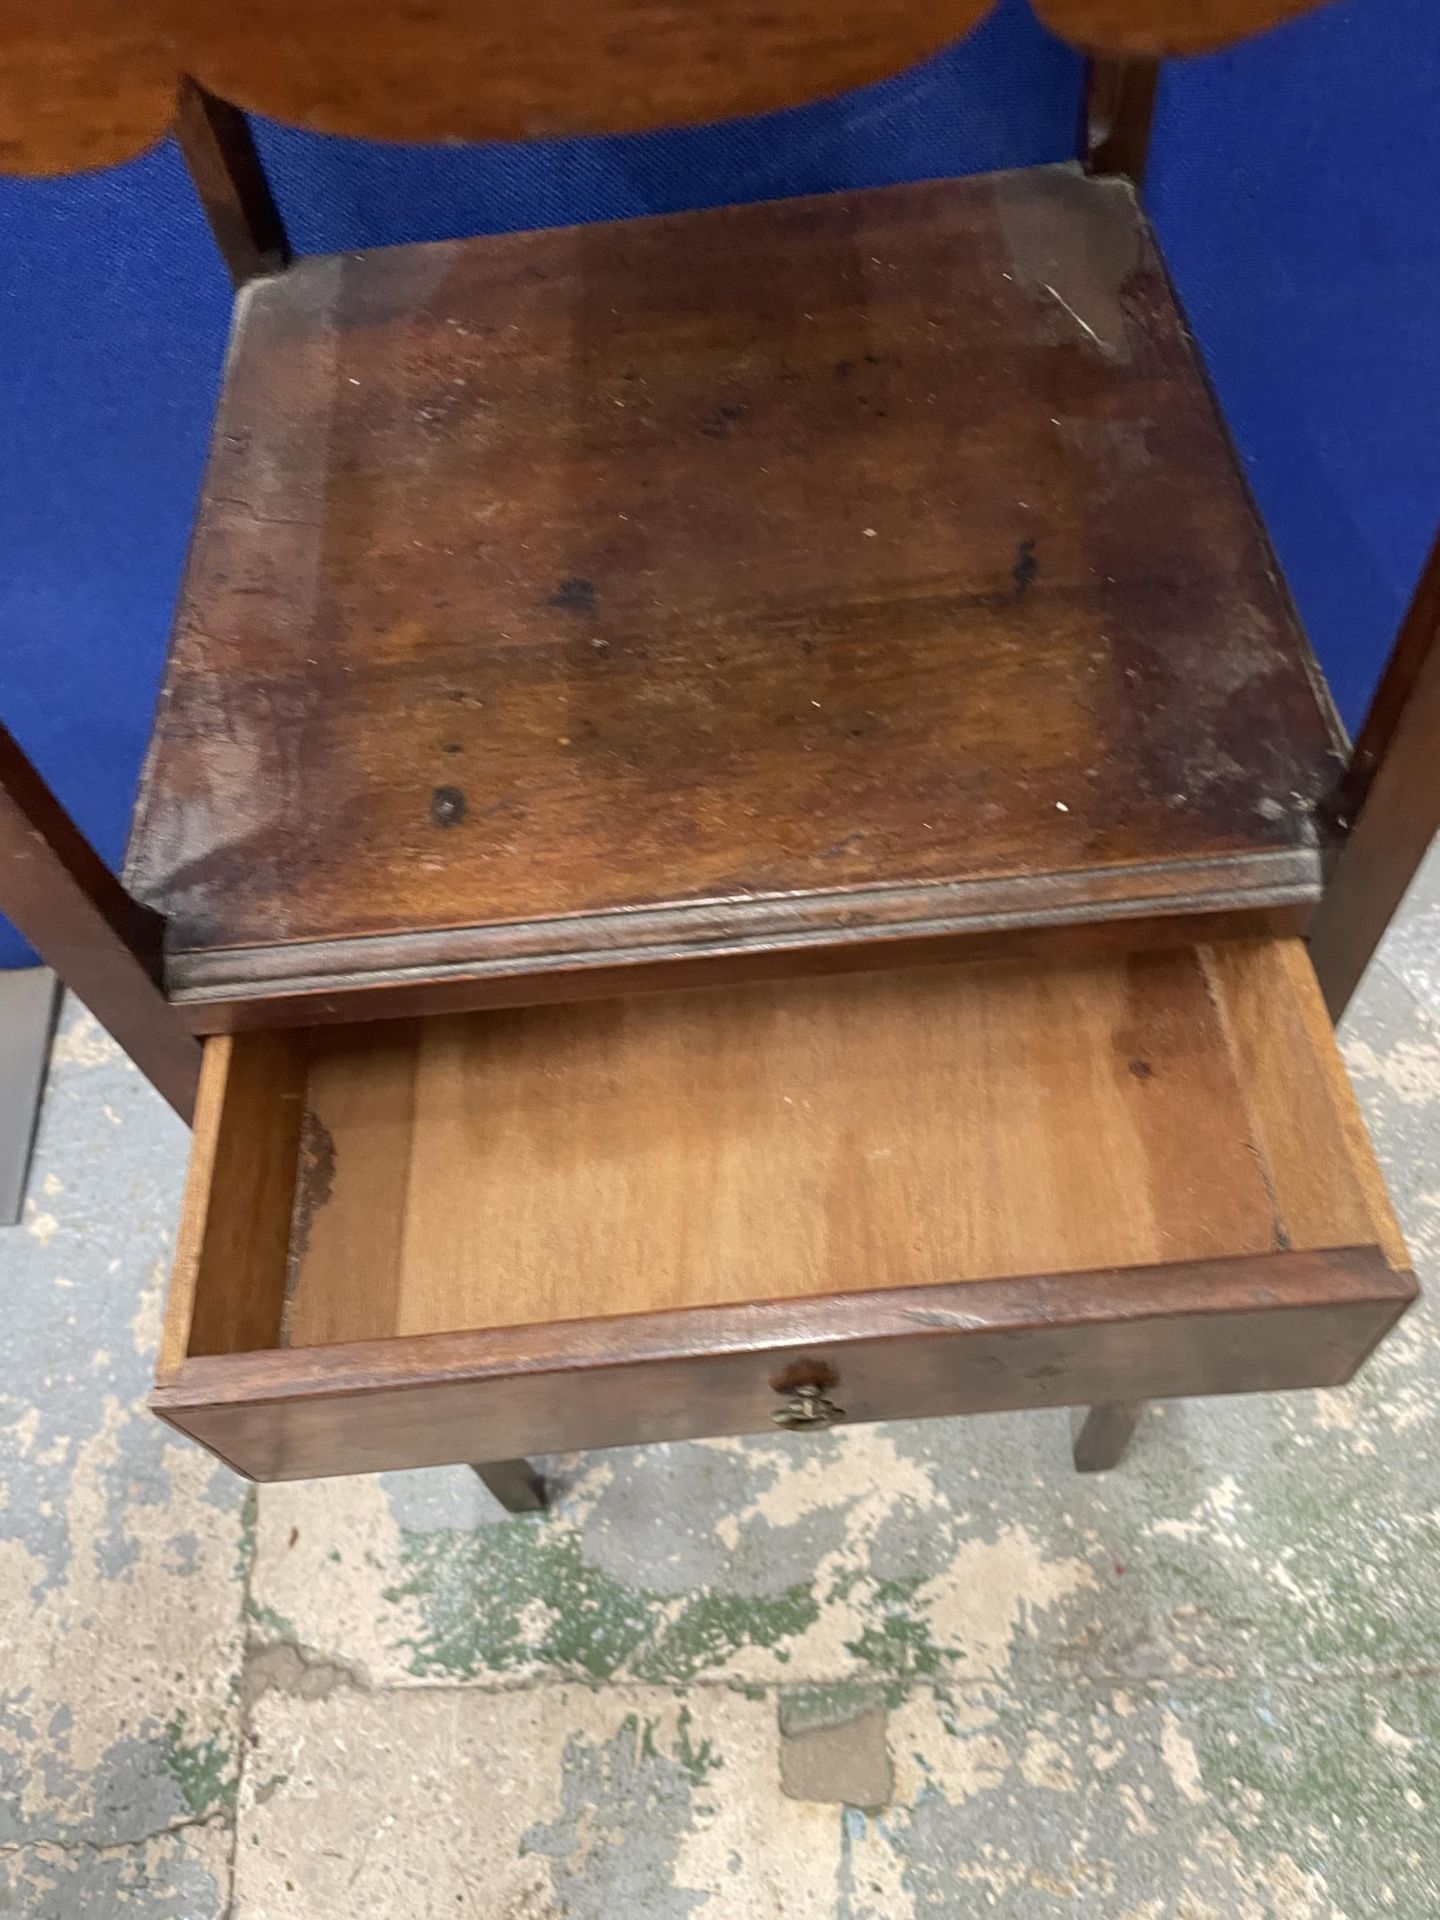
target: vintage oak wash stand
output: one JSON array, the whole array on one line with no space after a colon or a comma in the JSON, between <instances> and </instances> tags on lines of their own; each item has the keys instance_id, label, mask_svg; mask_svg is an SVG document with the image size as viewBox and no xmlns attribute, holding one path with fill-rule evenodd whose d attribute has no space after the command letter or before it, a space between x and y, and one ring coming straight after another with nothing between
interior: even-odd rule
<instances>
[{"instance_id":1,"label":"vintage oak wash stand","mask_svg":"<svg viewBox=\"0 0 1440 1920\"><path fill-rule=\"evenodd\" d=\"M1090 1405L1078 1463L1112 1464L1147 1397L1338 1384L1413 1298L1414 1283L1330 1030L1440 817L1440 564L1434 562L1352 757L1285 595L1134 191L1157 55L1211 47L1301 10L1294 0L1047 0L1046 20L1092 53L1093 164L292 262L239 106L328 131L423 140L638 128L782 106L895 72L972 25L983 0L568 0L513 9L441 0L413 17L364 0L188 9L141 4L6 29L0 155L22 172L108 163L176 127L239 289L224 393L123 886L101 868L9 740L0 741L0 903L188 1118L196 1140L154 1405L166 1418L259 1479L474 1460L507 1505L536 1504L524 1453L915 1414Z\"/></svg>"}]
</instances>

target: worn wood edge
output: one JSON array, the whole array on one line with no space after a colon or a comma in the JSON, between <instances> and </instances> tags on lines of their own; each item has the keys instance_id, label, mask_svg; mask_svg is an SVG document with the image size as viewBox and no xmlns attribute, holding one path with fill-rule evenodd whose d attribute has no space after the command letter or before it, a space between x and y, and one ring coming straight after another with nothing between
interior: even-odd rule
<instances>
[{"instance_id":1,"label":"worn wood edge","mask_svg":"<svg viewBox=\"0 0 1440 1920\"><path fill-rule=\"evenodd\" d=\"M1191 363L1219 427L1232 477L1247 507L1253 535L1266 558L1268 572L1288 634L1327 733L1334 774L1326 785L1329 790L1350 758L1352 742L1277 553L1248 468L1237 445L1223 400L1158 234L1146 215L1154 267L1162 276ZM1333 843L1333 828L1328 808L1318 806L1313 817L1324 865ZM1120 175L1095 176L1108 185L1128 185L1138 196L1140 188Z\"/></svg>"},{"instance_id":2,"label":"worn wood edge","mask_svg":"<svg viewBox=\"0 0 1440 1920\"><path fill-rule=\"evenodd\" d=\"M1162 907L1177 915L1314 907L1321 894L1321 861L1318 847L1292 847L1226 857L1007 878L812 894L632 908L505 926L473 926L260 947L169 951L165 960L169 997L182 1006L273 996L276 987L295 993L322 994L461 977L478 982L549 973L581 973L593 968L629 969L668 963L851 945L857 941L926 940L1143 919Z\"/></svg>"},{"instance_id":3,"label":"worn wood edge","mask_svg":"<svg viewBox=\"0 0 1440 1920\"><path fill-rule=\"evenodd\" d=\"M1396 1270L1409 1271L1411 1263L1410 1252L1382 1172L1354 1088L1335 1039L1333 1027L1318 977L1307 951L1300 945L1287 947L1283 959L1291 978L1294 1000L1318 1058L1324 1063L1331 1110L1349 1149L1349 1159L1374 1223L1382 1252Z\"/></svg>"},{"instance_id":4,"label":"worn wood edge","mask_svg":"<svg viewBox=\"0 0 1440 1920\"><path fill-rule=\"evenodd\" d=\"M158 1394L152 1393L148 1402L149 1410L173 1431L189 1442L201 1445L237 1477L253 1484L258 1482L260 1477L207 1434L204 1438L186 1421L183 1412L178 1415L157 1404Z\"/></svg>"},{"instance_id":5,"label":"worn wood edge","mask_svg":"<svg viewBox=\"0 0 1440 1920\"><path fill-rule=\"evenodd\" d=\"M814 1345L833 1350L852 1343L962 1333L1005 1333L1175 1319L1214 1313L1249 1313L1342 1306L1393 1309L1376 1341L1418 1296L1413 1273L1393 1269L1378 1246L1360 1246L1309 1252L1283 1252L1137 1268L1116 1268L758 1303L688 1308L479 1331L411 1335L331 1346L185 1358L151 1393L150 1407L163 1415L206 1407L335 1398L428 1384L576 1372L733 1354L780 1357Z\"/></svg>"},{"instance_id":6,"label":"worn wood edge","mask_svg":"<svg viewBox=\"0 0 1440 1920\"><path fill-rule=\"evenodd\" d=\"M157 1359L157 1379L164 1383L174 1379L186 1358L200 1276L215 1166L224 1120L233 1044L228 1035L209 1040L203 1050L193 1125L194 1130Z\"/></svg>"},{"instance_id":7,"label":"worn wood edge","mask_svg":"<svg viewBox=\"0 0 1440 1920\"><path fill-rule=\"evenodd\" d=\"M652 233L710 228L718 235L728 223L751 223L759 215L803 222L814 210L848 208L856 201L902 200L909 193L939 188L990 195L1013 183L1032 184L1038 175L1067 175L1086 184L1092 196L1103 194L1124 198L1157 257L1160 243L1135 182L1126 176L1089 174L1079 156L1006 167L980 173L938 174L919 179L832 187L796 194L769 194L757 200L731 201L654 213L610 215L596 220L570 220L498 232L465 233L438 239L398 241L369 247L302 253L286 269L290 277L322 275L341 263L403 253L415 264L451 260L458 249L485 257L500 266L527 264L535 248L567 237L582 239L592 245L642 229Z\"/></svg>"},{"instance_id":8,"label":"worn wood edge","mask_svg":"<svg viewBox=\"0 0 1440 1920\"><path fill-rule=\"evenodd\" d=\"M302 987L175 1003L180 1018L197 1035L262 1032L279 1028L309 1028L577 1003L650 993L840 977L919 966L973 964L1017 959L1076 961L1121 953L1153 952L1240 939L1304 937L1314 903L1270 909L1227 910L1100 921L1078 917L1062 926L1020 925L1014 928L914 938L899 934L834 945L759 946L742 954L689 952L638 967L598 963L587 968L518 972L480 979L459 968L441 977L421 972L308 992Z\"/></svg>"},{"instance_id":9,"label":"worn wood edge","mask_svg":"<svg viewBox=\"0 0 1440 1920\"><path fill-rule=\"evenodd\" d=\"M1283 974L1283 996L1274 981L1264 981L1258 994L1248 940L1198 948L1198 963L1216 1012L1261 1159L1275 1167L1281 1164L1269 1115L1254 1096L1260 1072L1254 1039L1243 1039L1263 1007L1272 1041L1283 1046L1283 1033L1295 1037L1288 1021L1291 1015L1301 1032L1291 1052L1304 1055L1314 1074L1293 1098L1320 1104L1343 1145L1355 1197L1384 1257L1397 1269L1409 1268L1409 1253L1340 1051L1303 941L1264 941L1265 966ZM1280 1195L1274 1194L1278 1222L1284 1210ZM1244 998L1250 999L1250 1020L1244 1019Z\"/></svg>"},{"instance_id":10,"label":"worn wood edge","mask_svg":"<svg viewBox=\"0 0 1440 1920\"><path fill-rule=\"evenodd\" d=\"M168 906L144 903L137 853L144 839L156 779L155 770L162 748L160 719L171 698L171 678L180 644L180 622L172 616L160 676L155 712L142 756L124 851L120 862L119 880L128 895L158 919L163 930L159 943L158 971L169 995L167 946L173 934ZM224 454L221 432L224 396L233 378L241 352L250 306L268 277L258 275L234 286L223 353L214 391L218 395L195 501L197 505L207 497ZM182 606L201 533L199 511L193 513L184 549L177 606Z\"/></svg>"}]
</instances>

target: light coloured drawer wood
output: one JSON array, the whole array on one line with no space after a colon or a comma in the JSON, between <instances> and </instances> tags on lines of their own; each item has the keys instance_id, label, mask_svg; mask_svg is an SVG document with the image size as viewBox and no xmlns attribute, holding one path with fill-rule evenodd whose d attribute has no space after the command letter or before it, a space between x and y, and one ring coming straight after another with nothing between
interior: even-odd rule
<instances>
[{"instance_id":1,"label":"light coloured drawer wood","mask_svg":"<svg viewBox=\"0 0 1440 1920\"><path fill-rule=\"evenodd\" d=\"M363 1471L768 1428L799 1386L818 1387L851 1420L1333 1384L1348 1378L1415 1294L1406 1256L1301 944L1280 940L1088 959L1010 961L353 1027L210 1040L154 1407L242 1471L260 1479Z\"/></svg>"}]
</instances>

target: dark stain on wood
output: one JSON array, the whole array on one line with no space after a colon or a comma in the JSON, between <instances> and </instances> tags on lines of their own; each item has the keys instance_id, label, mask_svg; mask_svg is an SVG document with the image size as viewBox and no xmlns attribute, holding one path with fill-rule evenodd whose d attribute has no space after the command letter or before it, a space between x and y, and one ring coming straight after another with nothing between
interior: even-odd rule
<instances>
[{"instance_id":1,"label":"dark stain on wood","mask_svg":"<svg viewBox=\"0 0 1440 1920\"><path fill-rule=\"evenodd\" d=\"M308 1252L314 1219L332 1197L336 1170L336 1153L333 1138L323 1122L307 1107L300 1122L296 1180L292 1210L284 1298L287 1305L293 1297Z\"/></svg>"},{"instance_id":2,"label":"dark stain on wood","mask_svg":"<svg viewBox=\"0 0 1440 1920\"><path fill-rule=\"evenodd\" d=\"M445 829L461 824L466 816L467 805L464 793L460 788L450 785L435 787L431 797L430 815L435 825Z\"/></svg>"},{"instance_id":3,"label":"dark stain on wood","mask_svg":"<svg viewBox=\"0 0 1440 1920\"><path fill-rule=\"evenodd\" d=\"M704 421L701 430L708 438L723 439L728 437L732 430L746 419L748 410L744 405L724 404L715 408Z\"/></svg>"},{"instance_id":4,"label":"dark stain on wood","mask_svg":"<svg viewBox=\"0 0 1440 1920\"><path fill-rule=\"evenodd\" d=\"M570 612L587 613L594 611L596 600L596 591L592 580L579 576L571 576L561 580L547 602L550 606Z\"/></svg>"},{"instance_id":5,"label":"dark stain on wood","mask_svg":"<svg viewBox=\"0 0 1440 1920\"><path fill-rule=\"evenodd\" d=\"M824 1389L838 1387L841 1377L828 1361L814 1356L803 1356L794 1360L771 1378L770 1385L778 1395L806 1386Z\"/></svg>"},{"instance_id":6,"label":"dark stain on wood","mask_svg":"<svg viewBox=\"0 0 1440 1920\"><path fill-rule=\"evenodd\" d=\"M1038 575L1040 570L1035 551L1037 541L1033 537L1023 539L1019 545L1016 562L1012 570L1016 600L1022 599Z\"/></svg>"}]
</instances>

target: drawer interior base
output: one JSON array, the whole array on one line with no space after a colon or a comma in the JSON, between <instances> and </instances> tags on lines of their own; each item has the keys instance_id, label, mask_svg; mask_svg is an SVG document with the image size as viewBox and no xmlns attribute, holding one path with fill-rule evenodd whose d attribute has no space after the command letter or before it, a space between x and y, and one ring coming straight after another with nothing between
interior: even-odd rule
<instances>
[{"instance_id":1,"label":"drawer interior base","mask_svg":"<svg viewBox=\"0 0 1440 1920\"><path fill-rule=\"evenodd\" d=\"M1010 962L712 991L210 1042L209 1079L226 1083L211 1155L183 1352L193 1355L331 1344L1031 1275L1156 1266L1295 1250L1380 1245L1394 1266L1406 1260L1300 945L1281 941L1050 963Z\"/></svg>"}]
</instances>

